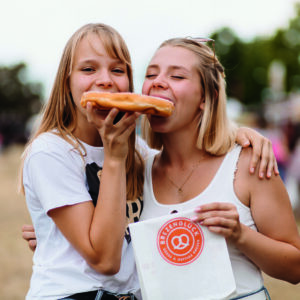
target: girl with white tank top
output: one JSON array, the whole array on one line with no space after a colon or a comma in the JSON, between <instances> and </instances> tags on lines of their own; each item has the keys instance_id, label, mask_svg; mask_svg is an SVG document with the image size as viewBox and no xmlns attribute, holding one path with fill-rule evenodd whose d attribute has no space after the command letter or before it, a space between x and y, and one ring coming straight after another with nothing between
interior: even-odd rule
<instances>
[{"instance_id":1,"label":"girl with white tank top","mask_svg":"<svg viewBox=\"0 0 300 300\"><path fill-rule=\"evenodd\" d=\"M210 231L226 238L237 287L237 299L265 299L269 297L264 287L260 270L273 277L293 283L300 282L300 238L287 192L280 177L276 176L266 180L261 180L247 171L252 153L251 149L242 149L234 145L236 131L226 115L225 71L213 51L203 43L212 40L199 38L175 38L163 42L154 55L147 69L142 94L161 97L174 103L175 108L173 114L167 118L161 118L150 116L144 121L144 134L151 148L161 149L159 153L146 162L146 175L144 189L144 210L142 214L143 220L193 208L195 213L191 220L199 223Z\"/></svg>"}]
</instances>

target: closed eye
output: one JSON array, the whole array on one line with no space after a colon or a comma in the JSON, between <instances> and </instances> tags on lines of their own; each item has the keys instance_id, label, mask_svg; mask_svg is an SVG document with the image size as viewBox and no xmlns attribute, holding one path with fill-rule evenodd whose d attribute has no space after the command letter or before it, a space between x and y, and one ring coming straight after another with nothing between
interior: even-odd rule
<instances>
[{"instance_id":1,"label":"closed eye","mask_svg":"<svg viewBox=\"0 0 300 300\"><path fill-rule=\"evenodd\" d=\"M171 76L172 78L177 79L184 79L184 77L182 76Z\"/></svg>"},{"instance_id":2,"label":"closed eye","mask_svg":"<svg viewBox=\"0 0 300 300\"><path fill-rule=\"evenodd\" d=\"M156 74L148 74L144 77L149 78L151 78L156 76Z\"/></svg>"}]
</instances>

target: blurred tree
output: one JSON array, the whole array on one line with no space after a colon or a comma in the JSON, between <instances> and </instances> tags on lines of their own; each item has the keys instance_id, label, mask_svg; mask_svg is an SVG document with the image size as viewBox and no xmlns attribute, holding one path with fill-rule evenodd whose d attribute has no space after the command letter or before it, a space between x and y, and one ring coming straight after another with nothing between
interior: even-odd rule
<instances>
[{"instance_id":1,"label":"blurred tree","mask_svg":"<svg viewBox=\"0 0 300 300\"><path fill-rule=\"evenodd\" d=\"M26 63L20 63L10 67L4 66L0 67L0 138L4 147L13 143L24 143L27 139L26 124L29 119L40 110L42 102L41 100L42 90L42 85L39 83L35 83L27 82L26 77Z\"/></svg>"},{"instance_id":2,"label":"blurred tree","mask_svg":"<svg viewBox=\"0 0 300 300\"><path fill-rule=\"evenodd\" d=\"M286 70L286 91L299 91L300 87L300 3L295 5L296 13L296 17L289 21L289 27L285 30L281 29L277 31L274 37L271 41L273 52L274 57L281 61L285 64Z\"/></svg>"},{"instance_id":3,"label":"blurred tree","mask_svg":"<svg viewBox=\"0 0 300 300\"><path fill-rule=\"evenodd\" d=\"M289 23L288 29L278 29L272 37L258 37L250 41L244 41L238 37L232 29L228 28L223 28L213 33L211 37L215 40L216 53L225 69L227 84L227 93L229 97L237 98L250 109L251 108L257 109L266 101L275 97L270 85L270 69L274 62L283 66L284 70L283 87L283 92L300 91L300 4L295 4L296 15Z\"/></svg>"}]
</instances>

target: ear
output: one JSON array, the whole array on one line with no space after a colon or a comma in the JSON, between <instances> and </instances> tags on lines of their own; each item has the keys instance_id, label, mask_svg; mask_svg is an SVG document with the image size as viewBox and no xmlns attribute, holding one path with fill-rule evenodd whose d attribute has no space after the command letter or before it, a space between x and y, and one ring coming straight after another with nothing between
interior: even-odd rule
<instances>
[{"instance_id":1,"label":"ear","mask_svg":"<svg viewBox=\"0 0 300 300\"><path fill-rule=\"evenodd\" d=\"M203 110L204 110L205 104L205 100L203 96L201 99L200 105L200 109Z\"/></svg>"},{"instance_id":2,"label":"ear","mask_svg":"<svg viewBox=\"0 0 300 300\"><path fill-rule=\"evenodd\" d=\"M219 94L217 90L215 88L215 100L217 100L219 96Z\"/></svg>"}]
</instances>

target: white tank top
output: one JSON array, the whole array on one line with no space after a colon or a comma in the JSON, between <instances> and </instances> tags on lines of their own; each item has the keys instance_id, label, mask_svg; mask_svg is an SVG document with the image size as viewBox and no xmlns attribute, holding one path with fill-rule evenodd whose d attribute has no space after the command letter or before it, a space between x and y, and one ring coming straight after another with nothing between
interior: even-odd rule
<instances>
[{"instance_id":1,"label":"white tank top","mask_svg":"<svg viewBox=\"0 0 300 300\"><path fill-rule=\"evenodd\" d=\"M237 197L234 191L234 177L241 149L240 145L233 148L225 157L214 177L207 187L202 193L191 199L183 203L167 205L158 203L153 193L152 176L152 167L155 155L153 155L146 160L146 164L144 188L144 208L140 220L144 220L169 214L175 211L180 212L192 209L202 204L212 202L229 202L234 204L237 208L241 222L254 230L257 230L249 207L245 206ZM228 242L227 244L233 271L237 287L238 294L244 294L258 289L263 286L263 279L260 271L256 265L252 262L232 244Z\"/></svg>"}]
</instances>

